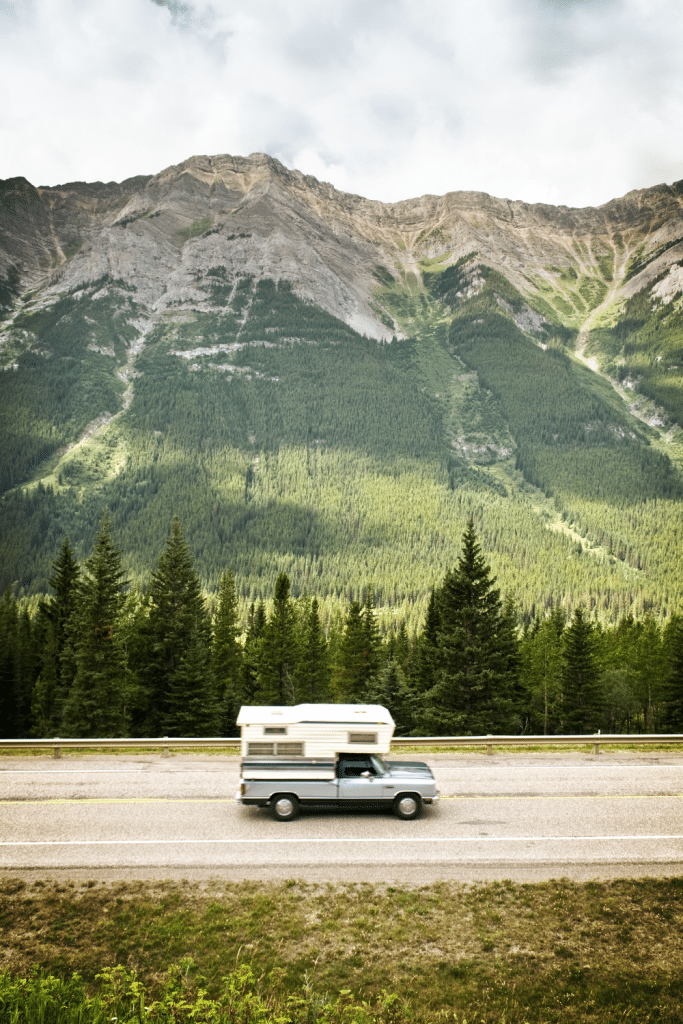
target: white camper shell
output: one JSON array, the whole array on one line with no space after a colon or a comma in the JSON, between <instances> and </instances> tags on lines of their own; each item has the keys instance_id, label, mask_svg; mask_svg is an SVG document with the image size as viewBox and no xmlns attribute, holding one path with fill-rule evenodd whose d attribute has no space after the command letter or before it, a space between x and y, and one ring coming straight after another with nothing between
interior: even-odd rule
<instances>
[{"instance_id":1,"label":"white camper shell","mask_svg":"<svg viewBox=\"0 0 683 1024\"><path fill-rule=\"evenodd\" d=\"M389 754L394 728L394 722L389 710L379 705L323 704L302 704L295 706L242 706L236 722L241 729L241 751L243 757L312 758L334 758L341 753Z\"/></svg>"}]
</instances>

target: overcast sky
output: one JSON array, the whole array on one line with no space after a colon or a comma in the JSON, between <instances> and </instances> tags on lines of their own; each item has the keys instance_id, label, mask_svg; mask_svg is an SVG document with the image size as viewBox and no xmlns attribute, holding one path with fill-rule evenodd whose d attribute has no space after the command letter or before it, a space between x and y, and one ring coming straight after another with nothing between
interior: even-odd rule
<instances>
[{"instance_id":1,"label":"overcast sky","mask_svg":"<svg viewBox=\"0 0 683 1024\"><path fill-rule=\"evenodd\" d=\"M683 2L675 0L162 0L0 0L0 178L23 175L38 186L77 180L121 180L131 175L154 173L196 154L265 152L340 189L387 201L455 190L478 190L509 198L574 206L596 205L634 189L683 178Z\"/></svg>"}]
</instances>

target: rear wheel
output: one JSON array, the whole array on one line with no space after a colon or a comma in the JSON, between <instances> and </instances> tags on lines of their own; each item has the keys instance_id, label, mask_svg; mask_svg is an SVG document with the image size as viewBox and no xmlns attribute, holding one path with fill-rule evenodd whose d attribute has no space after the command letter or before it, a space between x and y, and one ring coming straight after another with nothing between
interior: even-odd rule
<instances>
[{"instance_id":1,"label":"rear wheel","mask_svg":"<svg viewBox=\"0 0 683 1024\"><path fill-rule=\"evenodd\" d=\"M276 820L283 821L287 821L295 819L298 815L299 811L299 806L297 798L291 794L277 794L271 800L270 804L273 816Z\"/></svg>"},{"instance_id":2,"label":"rear wheel","mask_svg":"<svg viewBox=\"0 0 683 1024\"><path fill-rule=\"evenodd\" d=\"M394 811L398 818L405 820L412 820L419 816L421 809L421 800L419 796L415 794L404 793L397 796L394 801Z\"/></svg>"}]
</instances>

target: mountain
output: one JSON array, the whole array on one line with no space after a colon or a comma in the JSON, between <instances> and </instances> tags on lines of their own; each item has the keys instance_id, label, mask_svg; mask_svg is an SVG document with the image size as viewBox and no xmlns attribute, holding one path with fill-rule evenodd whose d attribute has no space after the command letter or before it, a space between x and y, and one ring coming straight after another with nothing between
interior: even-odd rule
<instances>
[{"instance_id":1,"label":"mountain","mask_svg":"<svg viewBox=\"0 0 683 1024\"><path fill-rule=\"evenodd\" d=\"M528 615L554 604L583 604L602 618L676 611L681 593L683 195L683 182L633 192L596 209L568 209L458 192L386 204L343 193L259 153L248 157L195 157L160 173L121 182L35 187L21 177L0 182L0 415L3 440L0 464L0 586L14 585L26 594L45 591L51 563L65 534L81 555L87 554L105 506L133 578L144 581L154 567L174 513L179 515L207 589L214 592L223 569L235 568L243 602L270 595L278 570L289 572L295 593L317 594L328 614L372 584L385 618L418 622L432 585L456 562L464 523L472 514L501 585Z\"/></svg>"}]
</instances>

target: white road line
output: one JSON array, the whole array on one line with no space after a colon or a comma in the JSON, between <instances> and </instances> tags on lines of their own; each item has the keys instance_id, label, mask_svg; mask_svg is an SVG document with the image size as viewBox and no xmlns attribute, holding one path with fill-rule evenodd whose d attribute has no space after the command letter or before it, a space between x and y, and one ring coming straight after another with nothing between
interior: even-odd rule
<instances>
[{"instance_id":1,"label":"white road line","mask_svg":"<svg viewBox=\"0 0 683 1024\"><path fill-rule=\"evenodd\" d=\"M279 838L237 839L173 839L163 840L151 839L117 840L28 841L24 842L0 841L0 847L75 846L108 845L205 845L210 844L243 845L253 844L264 845L306 844L306 845L378 843L431 843L518 842L575 842L598 841L646 841L683 840L683 835L607 835L602 836L501 836L397 838L393 837L330 839L301 839Z\"/></svg>"}]
</instances>

